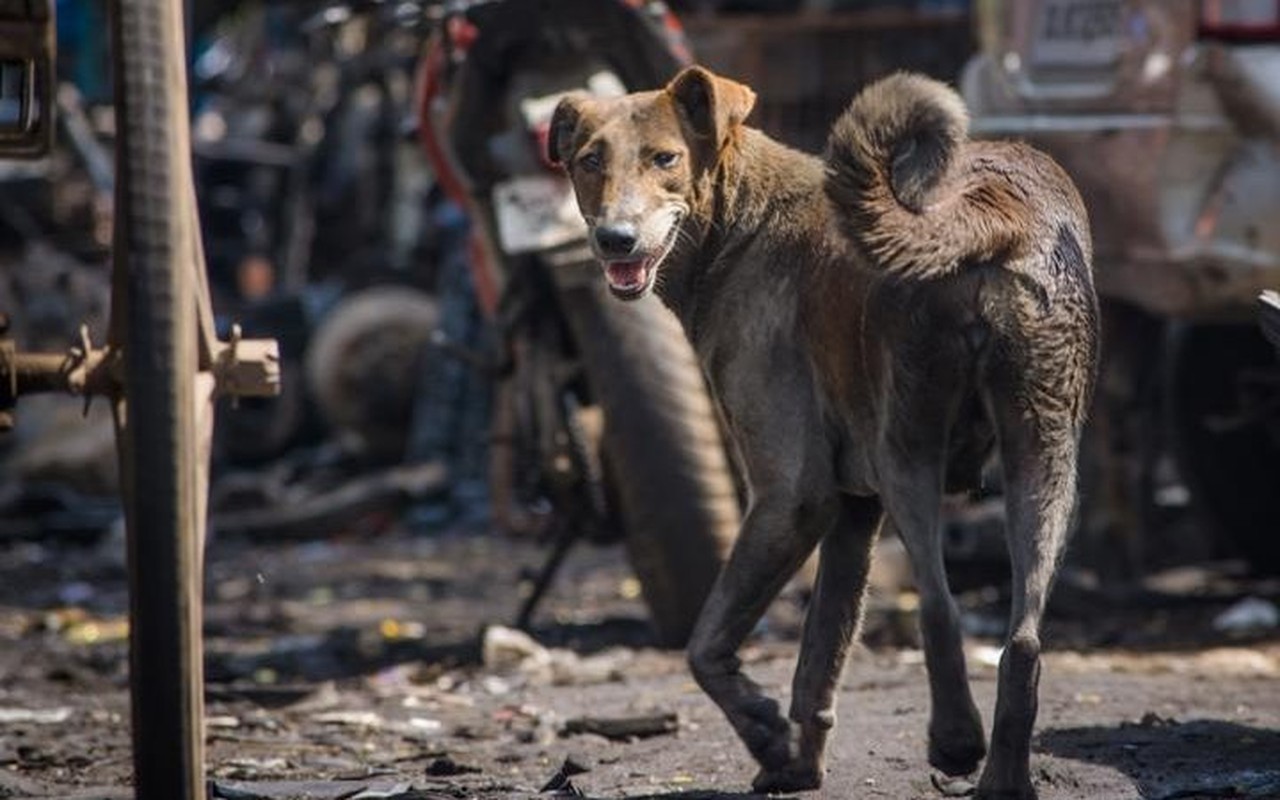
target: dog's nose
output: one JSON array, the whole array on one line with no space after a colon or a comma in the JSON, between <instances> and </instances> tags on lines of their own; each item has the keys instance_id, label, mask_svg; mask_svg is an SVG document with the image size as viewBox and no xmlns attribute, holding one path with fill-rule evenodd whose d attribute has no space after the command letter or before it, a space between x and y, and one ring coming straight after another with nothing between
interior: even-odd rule
<instances>
[{"instance_id":1,"label":"dog's nose","mask_svg":"<svg viewBox=\"0 0 1280 800\"><path fill-rule=\"evenodd\" d=\"M629 223L618 223L607 225L601 225L596 228L594 233L597 244L602 254L609 256L623 256L631 254L635 250L638 240L638 236L635 226Z\"/></svg>"}]
</instances>

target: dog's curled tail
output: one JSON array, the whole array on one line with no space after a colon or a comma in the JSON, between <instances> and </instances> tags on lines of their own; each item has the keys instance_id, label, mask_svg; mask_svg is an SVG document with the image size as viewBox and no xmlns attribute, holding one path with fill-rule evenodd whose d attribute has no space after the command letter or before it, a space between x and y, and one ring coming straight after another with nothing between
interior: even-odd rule
<instances>
[{"instance_id":1,"label":"dog's curled tail","mask_svg":"<svg viewBox=\"0 0 1280 800\"><path fill-rule=\"evenodd\" d=\"M899 72L864 88L833 126L827 143L825 191L836 208L836 216L846 235L859 245L881 270L906 278L926 279L949 274L968 261L992 258L1015 248L1026 230L1026 203L1013 184L996 173L978 169L965 156L968 116L962 99L945 84L917 75Z\"/></svg>"}]
</instances>

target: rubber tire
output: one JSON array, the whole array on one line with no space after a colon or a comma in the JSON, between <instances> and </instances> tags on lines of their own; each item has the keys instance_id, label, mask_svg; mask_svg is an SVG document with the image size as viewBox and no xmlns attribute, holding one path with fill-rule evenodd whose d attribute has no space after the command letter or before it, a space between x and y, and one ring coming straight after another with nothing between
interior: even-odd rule
<instances>
[{"instance_id":1,"label":"rubber tire","mask_svg":"<svg viewBox=\"0 0 1280 800\"><path fill-rule=\"evenodd\" d=\"M114 5L118 142L114 270L113 339L124 348L126 401L117 405L128 542L133 753L136 797L142 800L193 800L204 797L202 613L202 493L207 487L207 453L198 452L196 407L197 353L196 287L192 259L197 250L192 200L181 4L165 0L122 0Z\"/></svg>"},{"instance_id":2,"label":"rubber tire","mask_svg":"<svg viewBox=\"0 0 1280 800\"><path fill-rule=\"evenodd\" d=\"M732 546L741 521L738 498L718 418L697 361L678 321L654 296L628 303L610 297L601 282L561 291L565 310L582 356L591 389L605 414L603 445L620 510L630 557L661 645L678 648L686 645L702 606Z\"/></svg>"},{"instance_id":3,"label":"rubber tire","mask_svg":"<svg viewBox=\"0 0 1280 800\"><path fill-rule=\"evenodd\" d=\"M308 345L304 362L307 385L327 426L359 438L372 460L394 464L404 458L405 432L409 430L422 353L441 319L437 300L408 286L376 286L346 297L324 317Z\"/></svg>"},{"instance_id":4,"label":"rubber tire","mask_svg":"<svg viewBox=\"0 0 1280 800\"><path fill-rule=\"evenodd\" d=\"M1280 449L1273 434L1260 422L1233 431L1215 432L1205 426L1204 419L1233 413L1238 405L1235 390L1237 377L1247 369L1274 369L1276 352L1254 325L1204 324L1183 327L1174 334L1170 391L1179 467L1190 487L1193 501L1259 574L1280 574L1280 541L1268 521L1274 513L1274 493L1280 485Z\"/></svg>"}]
</instances>

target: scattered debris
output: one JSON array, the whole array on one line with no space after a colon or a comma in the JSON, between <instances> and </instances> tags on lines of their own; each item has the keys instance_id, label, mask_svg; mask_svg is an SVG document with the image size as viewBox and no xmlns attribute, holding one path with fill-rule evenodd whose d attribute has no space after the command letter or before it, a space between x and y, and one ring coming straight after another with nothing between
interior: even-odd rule
<instances>
[{"instance_id":1,"label":"scattered debris","mask_svg":"<svg viewBox=\"0 0 1280 800\"><path fill-rule=\"evenodd\" d=\"M557 771L540 790L540 793L551 793L556 795L581 797L585 794L571 782L571 777L590 771L590 767L580 760L572 756L568 756Z\"/></svg>"},{"instance_id":2,"label":"scattered debris","mask_svg":"<svg viewBox=\"0 0 1280 800\"><path fill-rule=\"evenodd\" d=\"M644 738L675 733L679 727L678 715L671 712L657 714L610 718L581 717L567 720L563 729L563 735L595 734L612 740L627 740L635 738Z\"/></svg>"},{"instance_id":3,"label":"scattered debris","mask_svg":"<svg viewBox=\"0 0 1280 800\"><path fill-rule=\"evenodd\" d=\"M215 769L220 776L228 778L253 780L274 775L279 776L289 770L290 764L286 759L277 757L258 758L246 757L227 759Z\"/></svg>"},{"instance_id":4,"label":"scattered debris","mask_svg":"<svg viewBox=\"0 0 1280 800\"><path fill-rule=\"evenodd\" d=\"M948 776L934 771L931 775L931 781L935 789L945 797L965 797L972 796L976 790L975 786L968 778L953 776Z\"/></svg>"},{"instance_id":5,"label":"scattered debris","mask_svg":"<svg viewBox=\"0 0 1280 800\"><path fill-rule=\"evenodd\" d=\"M482 657L484 666L489 669L501 672L512 672L535 673L546 669L549 673L551 662L551 653L525 632L503 626L494 625L486 628L483 634Z\"/></svg>"},{"instance_id":6,"label":"scattered debris","mask_svg":"<svg viewBox=\"0 0 1280 800\"><path fill-rule=\"evenodd\" d=\"M1214 629L1221 632L1235 634L1245 634L1273 629L1280 625L1280 610L1271 600L1252 596L1241 600L1214 618L1213 623Z\"/></svg>"},{"instance_id":7,"label":"scattered debris","mask_svg":"<svg viewBox=\"0 0 1280 800\"><path fill-rule=\"evenodd\" d=\"M349 800L395 800L399 798L407 798L412 790L411 783L397 783L385 788L369 788L350 796Z\"/></svg>"},{"instance_id":8,"label":"scattered debris","mask_svg":"<svg viewBox=\"0 0 1280 800\"><path fill-rule=\"evenodd\" d=\"M353 783L344 781L271 781L251 782L210 780L209 796L214 800L295 800L300 797L309 800L412 800L440 800L440 795L427 793L414 789L411 784L400 782Z\"/></svg>"},{"instance_id":9,"label":"scattered debris","mask_svg":"<svg viewBox=\"0 0 1280 800\"><path fill-rule=\"evenodd\" d=\"M1180 724L1175 718L1162 716L1154 712L1148 711L1141 718L1137 723L1137 727L1146 728L1160 728L1174 726Z\"/></svg>"},{"instance_id":10,"label":"scattered debris","mask_svg":"<svg viewBox=\"0 0 1280 800\"><path fill-rule=\"evenodd\" d=\"M481 772L480 768L473 766L459 763L447 755L435 759L429 763L425 770L425 774L434 777L449 777L466 774L473 774Z\"/></svg>"},{"instance_id":11,"label":"scattered debris","mask_svg":"<svg viewBox=\"0 0 1280 800\"><path fill-rule=\"evenodd\" d=\"M634 660L635 652L627 648L613 648L597 654L583 657L572 651L560 648L546 648L522 631L500 626L489 626L483 634L482 659L486 668L505 675L520 675L534 684L585 685L621 680L626 666ZM483 680L486 690L493 694L504 694L512 688L502 677L487 676Z\"/></svg>"},{"instance_id":12,"label":"scattered debris","mask_svg":"<svg viewBox=\"0 0 1280 800\"><path fill-rule=\"evenodd\" d=\"M419 717L411 717L407 724L409 730L420 735L429 735L441 733L444 726L440 720L431 718Z\"/></svg>"},{"instance_id":13,"label":"scattered debris","mask_svg":"<svg viewBox=\"0 0 1280 800\"><path fill-rule=\"evenodd\" d=\"M384 726L383 717L374 711L363 711L347 710L339 711L322 712L311 715L312 720L321 723L356 727L377 728Z\"/></svg>"},{"instance_id":14,"label":"scattered debris","mask_svg":"<svg viewBox=\"0 0 1280 800\"><path fill-rule=\"evenodd\" d=\"M68 707L57 707L59 708L47 709L0 708L0 724L26 723L31 724L56 724L64 722L72 716L72 709Z\"/></svg>"}]
</instances>

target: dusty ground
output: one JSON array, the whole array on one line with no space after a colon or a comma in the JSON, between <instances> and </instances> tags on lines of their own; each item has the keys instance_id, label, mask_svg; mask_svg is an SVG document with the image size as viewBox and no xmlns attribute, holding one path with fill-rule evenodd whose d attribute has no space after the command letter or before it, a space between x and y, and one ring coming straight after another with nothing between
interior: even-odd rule
<instances>
[{"instance_id":1,"label":"dusty ground","mask_svg":"<svg viewBox=\"0 0 1280 800\"><path fill-rule=\"evenodd\" d=\"M543 612L535 636L547 649L484 654L479 631L512 618L525 572L544 551L485 537L420 538L390 533L372 538L264 545L216 540L210 549L208 590L209 768L218 797L350 797L371 788L366 797L519 797L537 794L569 756L585 768L571 783L590 797L739 797L755 770L718 713L693 685L678 654L653 650L620 548L575 552ZM1277 598L1277 586L1195 571L1166 576L1158 593L1107 596L1064 582L1049 629L1034 769L1043 800L1145 798L1280 797L1280 634L1230 638L1213 630L1209 620L1245 593ZM26 543L0 545L0 797L122 797L130 776L120 542L108 539L90 547ZM826 798L939 798L923 756L927 705L920 651L913 647L910 595L887 589L875 595L866 640L846 676ZM804 592L793 589L778 603L747 653L750 672L779 695L787 692ZM593 734L565 735L567 723L583 716L614 718L674 714L676 731L618 742ZM991 716L997 639L971 638L972 680L979 704ZM986 589L963 596L968 627L991 636L1001 609L1000 593Z\"/></svg>"}]
</instances>

